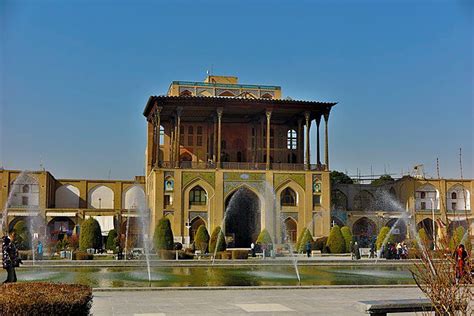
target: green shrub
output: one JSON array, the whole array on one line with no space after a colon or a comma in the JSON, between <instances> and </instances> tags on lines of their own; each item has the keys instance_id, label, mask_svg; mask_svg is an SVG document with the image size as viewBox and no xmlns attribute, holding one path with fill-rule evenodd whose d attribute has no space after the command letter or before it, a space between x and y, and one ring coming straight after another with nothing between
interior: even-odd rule
<instances>
[{"instance_id":1,"label":"green shrub","mask_svg":"<svg viewBox=\"0 0 474 316\"><path fill-rule=\"evenodd\" d=\"M468 233L467 236L463 241L463 238L465 234L465 230L463 226L458 226L455 230L452 237L451 237L449 245L450 249L454 251L459 244L464 244L465 248L466 249L468 253L471 253L472 248L472 244Z\"/></svg>"},{"instance_id":2,"label":"green shrub","mask_svg":"<svg viewBox=\"0 0 474 316\"><path fill-rule=\"evenodd\" d=\"M344 236L343 238L339 225L334 225L336 226L333 226L330 232L330 234L327 241L327 245L329 249L330 253L344 253L345 251L345 243Z\"/></svg>"},{"instance_id":3,"label":"green shrub","mask_svg":"<svg viewBox=\"0 0 474 316\"><path fill-rule=\"evenodd\" d=\"M170 221L167 217L164 217L159 220L155 229L154 238L153 238L155 250L172 250L174 246L174 241L173 234Z\"/></svg>"},{"instance_id":4,"label":"green shrub","mask_svg":"<svg viewBox=\"0 0 474 316\"><path fill-rule=\"evenodd\" d=\"M257 238L256 243L262 245L266 245L273 244L273 242L271 237L267 229L263 229L259 234Z\"/></svg>"},{"instance_id":5,"label":"green shrub","mask_svg":"<svg viewBox=\"0 0 474 316\"><path fill-rule=\"evenodd\" d=\"M38 315L89 315L92 304L92 290L89 286L76 284L67 284L40 282L27 282L23 283L10 283L0 286L0 315L17 315L21 316Z\"/></svg>"},{"instance_id":6,"label":"green shrub","mask_svg":"<svg viewBox=\"0 0 474 316\"><path fill-rule=\"evenodd\" d=\"M21 220L20 220L14 225L13 230L16 234L15 239L15 244L18 250L24 250L31 249L30 242L31 240L31 236L27 225L25 221Z\"/></svg>"},{"instance_id":7,"label":"green shrub","mask_svg":"<svg viewBox=\"0 0 474 316\"><path fill-rule=\"evenodd\" d=\"M207 230L205 226L206 225L200 225L195 235L194 242L196 250L200 250L202 254L203 253L207 253L210 238Z\"/></svg>"},{"instance_id":8,"label":"green shrub","mask_svg":"<svg viewBox=\"0 0 474 316\"><path fill-rule=\"evenodd\" d=\"M343 226L341 229L341 233L345 241L345 252L349 252L351 251L352 235L352 234L349 227L347 226Z\"/></svg>"},{"instance_id":9,"label":"green shrub","mask_svg":"<svg viewBox=\"0 0 474 316\"><path fill-rule=\"evenodd\" d=\"M381 249L382 245L382 244L385 240L390 230L390 227L384 226L380 231L377 237L376 242L376 249ZM394 238L393 235L390 235L385 243L392 243L394 242Z\"/></svg>"},{"instance_id":10,"label":"green shrub","mask_svg":"<svg viewBox=\"0 0 474 316\"><path fill-rule=\"evenodd\" d=\"M304 235L305 235L307 228L304 228L301 232L299 236L298 237L297 241L295 245L295 249L297 252L300 247L301 241L302 240Z\"/></svg>"},{"instance_id":11,"label":"green shrub","mask_svg":"<svg viewBox=\"0 0 474 316\"><path fill-rule=\"evenodd\" d=\"M89 219L85 220L82 224L80 232L79 245L79 250L85 250L91 248L98 249L102 249L102 240L101 229L98 221L91 217Z\"/></svg>"},{"instance_id":12,"label":"green shrub","mask_svg":"<svg viewBox=\"0 0 474 316\"><path fill-rule=\"evenodd\" d=\"M107 238L106 245L106 249L114 251L116 249L117 245L117 239L118 235L116 230L114 229L113 229L109 231Z\"/></svg>"},{"instance_id":13,"label":"green shrub","mask_svg":"<svg viewBox=\"0 0 474 316\"><path fill-rule=\"evenodd\" d=\"M76 251L72 253L72 260L93 260L94 256L93 255L83 251Z\"/></svg>"},{"instance_id":14,"label":"green shrub","mask_svg":"<svg viewBox=\"0 0 474 316\"><path fill-rule=\"evenodd\" d=\"M232 259L248 259L248 251L246 250L232 250Z\"/></svg>"},{"instance_id":15,"label":"green shrub","mask_svg":"<svg viewBox=\"0 0 474 316\"><path fill-rule=\"evenodd\" d=\"M226 250L226 243L224 234L222 231L220 226L217 226L213 231L210 238L209 251L212 253ZM217 249L216 251L216 247L217 245Z\"/></svg>"},{"instance_id":16,"label":"green shrub","mask_svg":"<svg viewBox=\"0 0 474 316\"><path fill-rule=\"evenodd\" d=\"M329 237L323 236L325 237L320 237L315 240L313 247L314 250L318 250L322 252L320 253L325 253L326 251L326 246L328 238Z\"/></svg>"},{"instance_id":17,"label":"green shrub","mask_svg":"<svg viewBox=\"0 0 474 316\"><path fill-rule=\"evenodd\" d=\"M299 247L297 250L298 253L302 253L306 252L306 245L308 241L312 244L313 243L313 239L311 234L309 230L305 228L304 231L304 233L299 243Z\"/></svg>"}]
</instances>

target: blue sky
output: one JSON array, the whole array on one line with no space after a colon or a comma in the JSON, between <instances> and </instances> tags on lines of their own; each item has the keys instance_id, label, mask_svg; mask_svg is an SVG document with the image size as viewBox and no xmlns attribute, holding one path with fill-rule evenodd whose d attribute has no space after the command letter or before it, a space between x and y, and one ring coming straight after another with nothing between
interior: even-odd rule
<instances>
[{"instance_id":1,"label":"blue sky","mask_svg":"<svg viewBox=\"0 0 474 316\"><path fill-rule=\"evenodd\" d=\"M355 174L357 169L363 174L406 171L416 164L424 164L427 175L436 175L436 157L440 160L441 177L459 177L459 147L463 149L464 177L473 177L473 4L469 1L201 1L57 1L3 1L0 5L0 88L0 166L13 169L38 169L41 164L59 178L107 178L124 179L143 174L146 126L142 112L149 95L165 94L171 80L202 80L211 66L214 74L239 76L239 82L281 85L284 96L301 99L339 102L330 116L330 168Z\"/></svg>"}]
</instances>

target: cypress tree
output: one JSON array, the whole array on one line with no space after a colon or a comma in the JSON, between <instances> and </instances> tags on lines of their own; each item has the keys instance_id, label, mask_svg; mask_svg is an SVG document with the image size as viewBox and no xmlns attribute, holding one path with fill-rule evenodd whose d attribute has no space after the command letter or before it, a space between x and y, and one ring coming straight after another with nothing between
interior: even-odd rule
<instances>
[{"instance_id":1,"label":"cypress tree","mask_svg":"<svg viewBox=\"0 0 474 316\"><path fill-rule=\"evenodd\" d=\"M344 253L345 249L345 241L343 236L342 235L340 227L338 225L334 225L336 226L333 226L330 232L330 234L328 238L327 245L330 251L330 253Z\"/></svg>"},{"instance_id":2,"label":"cypress tree","mask_svg":"<svg viewBox=\"0 0 474 316\"><path fill-rule=\"evenodd\" d=\"M305 228L304 231L304 233L301 239L299 245L299 249L298 247L297 252L302 253L306 252L306 245L308 242L309 241L312 245L313 241L313 238L310 231L309 230Z\"/></svg>"},{"instance_id":3,"label":"cypress tree","mask_svg":"<svg viewBox=\"0 0 474 316\"><path fill-rule=\"evenodd\" d=\"M217 226L213 231L211 235L209 247L209 251L212 253L226 250L226 243L224 234L222 231L220 226ZM217 249L216 251L216 247L217 245Z\"/></svg>"},{"instance_id":4,"label":"cypress tree","mask_svg":"<svg viewBox=\"0 0 474 316\"><path fill-rule=\"evenodd\" d=\"M155 248L155 250L172 250L174 245L174 241L173 234L170 221L168 218L164 217L159 220L155 229L153 240Z\"/></svg>"},{"instance_id":5,"label":"cypress tree","mask_svg":"<svg viewBox=\"0 0 474 316\"><path fill-rule=\"evenodd\" d=\"M267 229L263 229L259 234L256 243L260 244L261 245L268 245L273 243L272 239Z\"/></svg>"},{"instance_id":6,"label":"cypress tree","mask_svg":"<svg viewBox=\"0 0 474 316\"><path fill-rule=\"evenodd\" d=\"M90 218L83 222L81 228L79 240L79 246L80 250L85 250L91 248L98 249L102 248L102 237L100 225L94 218L90 217Z\"/></svg>"},{"instance_id":7,"label":"cypress tree","mask_svg":"<svg viewBox=\"0 0 474 316\"><path fill-rule=\"evenodd\" d=\"M341 233L345 241L345 252L351 252L352 233L351 232L349 227L347 226L343 226L341 229Z\"/></svg>"},{"instance_id":8,"label":"cypress tree","mask_svg":"<svg viewBox=\"0 0 474 316\"><path fill-rule=\"evenodd\" d=\"M199 250L203 253L207 253L210 238L207 230L205 226L206 225L200 225L198 229L195 236L194 240L194 244L197 250Z\"/></svg>"},{"instance_id":9,"label":"cypress tree","mask_svg":"<svg viewBox=\"0 0 474 316\"><path fill-rule=\"evenodd\" d=\"M115 250L116 246L116 239L118 235L116 230L114 229L113 229L109 231L107 238L106 245L106 249L109 250Z\"/></svg>"},{"instance_id":10,"label":"cypress tree","mask_svg":"<svg viewBox=\"0 0 474 316\"><path fill-rule=\"evenodd\" d=\"M384 226L380 231L377 237L376 242L376 246L378 250L381 249L383 243L390 230L390 227ZM390 235L386 243L390 242L391 243L395 242L394 241L393 235Z\"/></svg>"}]
</instances>

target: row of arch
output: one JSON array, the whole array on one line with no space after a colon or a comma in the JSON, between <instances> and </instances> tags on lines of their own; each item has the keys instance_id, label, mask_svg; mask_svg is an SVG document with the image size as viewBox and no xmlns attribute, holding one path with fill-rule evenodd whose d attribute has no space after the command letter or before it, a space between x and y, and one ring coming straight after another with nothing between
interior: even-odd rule
<instances>
[{"instance_id":1,"label":"row of arch","mask_svg":"<svg viewBox=\"0 0 474 316\"><path fill-rule=\"evenodd\" d=\"M248 92L246 92L239 94L233 93L232 91L226 90L219 93L218 96L227 97L244 97L256 98L258 97L253 94ZM180 92L180 96L192 96L194 95L192 91L186 89ZM269 93L263 93L260 97L260 98L267 99L273 99L273 95ZM213 96L211 95L213 94L206 90L205 90L200 93L200 96Z\"/></svg>"},{"instance_id":2,"label":"row of arch","mask_svg":"<svg viewBox=\"0 0 474 316\"><path fill-rule=\"evenodd\" d=\"M99 209L113 209L115 196L113 190L107 186L103 185L98 185L90 190L88 193L87 202L88 208ZM80 205L80 192L78 188L70 184L61 185L56 191L55 198L55 208L78 208ZM143 188L139 185L132 185L124 190L122 194L122 209L137 209L145 206L145 194Z\"/></svg>"},{"instance_id":3,"label":"row of arch","mask_svg":"<svg viewBox=\"0 0 474 316\"><path fill-rule=\"evenodd\" d=\"M437 209L440 209L440 196L439 191L432 184L425 184L417 189L415 193L415 210ZM470 210L470 191L460 184L455 184L448 189L446 198L447 202L446 206L448 211L463 210ZM352 201L352 210L370 210L375 208L378 199L376 199L373 193L367 190L360 190L354 197ZM349 200L346 194L337 189L332 192L332 199L333 209L338 210L347 210L349 207ZM397 196L394 188L392 187L387 193L396 200Z\"/></svg>"}]
</instances>

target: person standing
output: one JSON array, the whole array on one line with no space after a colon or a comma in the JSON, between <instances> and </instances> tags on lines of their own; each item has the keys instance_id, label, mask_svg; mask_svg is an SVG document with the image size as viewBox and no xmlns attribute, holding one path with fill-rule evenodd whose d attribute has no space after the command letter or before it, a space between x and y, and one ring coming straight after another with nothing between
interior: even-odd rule
<instances>
[{"instance_id":1,"label":"person standing","mask_svg":"<svg viewBox=\"0 0 474 316\"><path fill-rule=\"evenodd\" d=\"M43 258L43 246L41 241L38 241L37 249L38 259L38 260L42 260Z\"/></svg>"},{"instance_id":2,"label":"person standing","mask_svg":"<svg viewBox=\"0 0 474 316\"><path fill-rule=\"evenodd\" d=\"M311 255L311 242L308 240L306 244L306 249L307 257L309 258Z\"/></svg>"},{"instance_id":3,"label":"person standing","mask_svg":"<svg viewBox=\"0 0 474 316\"><path fill-rule=\"evenodd\" d=\"M3 283L12 283L17 281L16 273L15 271L15 267L18 267L20 263L22 263L19 257L18 252L14 243L15 233L11 232L9 236L4 236L2 246L2 262L3 268L7 270L7 278Z\"/></svg>"},{"instance_id":4,"label":"person standing","mask_svg":"<svg viewBox=\"0 0 474 316\"><path fill-rule=\"evenodd\" d=\"M252 241L251 246L251 256L254 257L256 256L255 245Z\"/></svg>"},{"instance_id":5,"label":"person standing","mask_svg":"<svg viewBox=\"0 0 474 316\"><path fill-rule=\"evenodd\" d=\"M463 276L465 272L465 268L468 255L463 244L460 244L457 248L454 255L455 255L456 265L456 280L459 281Z\"/></svg>"}]
</instances>

